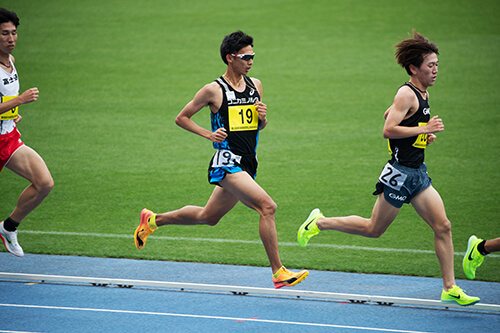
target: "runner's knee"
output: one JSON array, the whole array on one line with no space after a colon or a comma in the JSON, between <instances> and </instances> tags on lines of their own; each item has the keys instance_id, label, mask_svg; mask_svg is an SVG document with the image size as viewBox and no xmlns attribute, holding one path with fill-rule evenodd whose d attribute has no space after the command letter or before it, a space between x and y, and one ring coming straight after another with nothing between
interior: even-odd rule
<instances>
[{"instance_id":1,"label":"runner's knee","mask_svg":"<svg viewBox=\"0 0 500 333\"><path fill-rule=\"evenodd\" d=\"M203 224L210 226L214 226L218 224L218 223L221 219L221 217L213 215L208 215L204 212L202 211L200 215L198 216L198 220Z\"/></svg>"},{"instance_id":2,"label":"runner's knee","mask_svg":"<svg viewBox=\"0 0 500 333\"><path fill-rule=\"evenodd\" d=\"M217 225L220 220L219 218L207 218L209 219L205 219L204 221L206 225L213 226Z\"/></svg>"},{"instance_id":3,"label":"runner's knee","mask_svg":"<svg viewBox=\"0 0 500 333\"><path fill-rule=\"evenodd\" d=\"M370 220L369 219L364 228L363 234L365 237L374 238L379 238L383 235L386 230L387 229L379 228L377 224Z\"/></svg>"},{"instance_id":4,"label":"runner's knee","mask_svg":"<svg viewBox=\"0 0 500 333\"><path fill-rule=\"evenodd\" d=\"M46 196L49 194L54 186L54 182L52 177L49 173L41 177L33 182L33 185L41 195Z\"/></svg>"},{"instance_id":5,"label":"runner's knee","mask_svg":"<svg viewBox=\"0 0 500 333\"><path fill-rule=\"evenodd\" d=\"M446 235L451 234L451 222L447 219L445 219L438 223L435 223L433 227L433 230L436 235Z\"/></svg>"},{"instance_id":6,"label":"runner's knee","mask_svg":"<svg viewBox=\"0 0 500 333\"><path fill-rule=\"evenodd\" d=\"M380 238L384 232L384 230L380 230L371 228L366 230L365 236L371 238Z\"/></svg>"},{"instance_id":7,"label":"runner's knee","mask_svg":"<svg viewBox=\"0 0 500 333\"><path fill-rule=\"evenodd\" d=\"M263 216L269 216L274 215L277 209L277 204L271 199L273 198L268 197L266 200L261 203L260 214Z\"/></svg>"}]
</instances>

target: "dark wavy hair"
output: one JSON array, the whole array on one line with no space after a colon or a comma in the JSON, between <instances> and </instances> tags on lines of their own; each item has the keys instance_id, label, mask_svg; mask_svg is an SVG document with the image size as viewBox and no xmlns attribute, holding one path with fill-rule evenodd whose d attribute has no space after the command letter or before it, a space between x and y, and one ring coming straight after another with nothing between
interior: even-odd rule
<instances>
[{"instance_id":1,"label":"dark wavy hair","mask_svg":"<svg viewBox=\"0 0 500 333\"><path fill-rule=\"evenodd\" d=\"M439 55L438 48L433 42L431 42L421 34L413 30L413 38L409 33L409 38L403 40L399 43L394 46L396 47L395 58L397 59L397 63L406 69L407 73L411 76L412 74L410 69L410 65L413 65L418 68L422 65L425 56L432 53Z\"/></svg>"},{"instance_id":2,"label":"dark wavy hair","mask_svg":"<svg viewBox=\"0 0 500 333\"><path fill-rule=\"evenodd\" d=\"M19 25L19 19L16 13L12 11L10 11L4 8L0 8L0 24L4 23L11 22L16 26L16 29Z\"/></svg>"},{"instance_id":3,"label":"dark wavy hair","mask_svg":"<svg viewBox=\"0 0 500 333\"><path fill-rule=\"evenodd\" d=\"M224 37L220 47L220 53L221 57L225 64L228 64L226 57L227 54L234 54L243 48L250 45L253 47L253 37L249 36L240 30L232 33Z\"/></svg>"}]
</instances>

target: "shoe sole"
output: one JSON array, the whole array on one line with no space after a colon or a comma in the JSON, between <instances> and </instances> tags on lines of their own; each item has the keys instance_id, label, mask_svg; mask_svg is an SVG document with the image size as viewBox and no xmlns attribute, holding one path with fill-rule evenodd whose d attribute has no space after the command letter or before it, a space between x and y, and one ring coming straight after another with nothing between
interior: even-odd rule
<instances>
[{"instance_id":1,"label":"shoe sole","mask_svg":"<svg viewBox=\"0 0 500 333\"><path fill-rule=\"evenodd\" d=\"M475 301L468 304L461 304L455 300L441 300L441 303L450 304L457 304L461 306L470 306L475 304L479 302L480 300Z\"/></svg>"}]
</instances>

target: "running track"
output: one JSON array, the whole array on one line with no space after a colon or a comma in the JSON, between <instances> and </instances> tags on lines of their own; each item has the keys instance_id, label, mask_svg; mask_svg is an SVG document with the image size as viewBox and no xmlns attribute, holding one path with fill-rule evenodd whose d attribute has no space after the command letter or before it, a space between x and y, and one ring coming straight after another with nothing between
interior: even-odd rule
<instances>
[{"instance_id":1,"label":"running track","mask_svg":"<svg viewBox=\"0 0 500 333\"><path fill-rule=\"evenodd\" d=\"M500 326L500 312L479 311L469 308L452 308L403 305L379 305L375 303L354 303L344 300L323 300L261 295L242 295L218 291L187 291L150 287L93 286L85 283L57 283L0 279L0 332L253 332L274 332L278 331L297 332L438 332L497 331ZM3 252L0 255L0 272L119 279L125 279L272 288L269 268L241 266L121 259L112 259L28 254L22 259ZM313 291L439 300L442 279L316 271L310 271L310 276L302 283L286 290ZM500 283L460 280L458 284L470 294L480 296L483 304L500 304Z\"/></svg>"}]
</instances>

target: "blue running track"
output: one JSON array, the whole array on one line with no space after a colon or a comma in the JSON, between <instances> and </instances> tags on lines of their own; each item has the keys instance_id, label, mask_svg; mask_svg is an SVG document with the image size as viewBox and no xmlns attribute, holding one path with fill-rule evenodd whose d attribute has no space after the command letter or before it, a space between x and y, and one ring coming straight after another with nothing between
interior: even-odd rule
<instances>
[{"instance_id":1,"label":"blue running track","mask_svg":"<svg viewBox=\"0 0 500 333\"><path fill-rule=\"evenodd\" d=\"M403 305L379 305L375 303L355 303L344 300L320 300L289 297L257 295L243 295L217 291L186 291L148 287L95 286L83 283L45 282L0 279L0 332L250 332L476 332L481 331L498 332L500 325L500 311L480 311L469 308L452 308ZM158 281L272 288L270 268L192 263L27 254L23 259L4 252L0 256L0 272ZM313 291L439 300L442 286L441 279L434 278L311 271L309 277L302 283L290 289ZM500 283L458 280L458 285L472 295L481 297L483 304L500 304Z\"/></svg>"}]
</instances>

